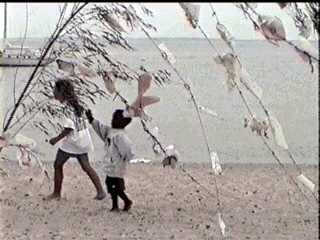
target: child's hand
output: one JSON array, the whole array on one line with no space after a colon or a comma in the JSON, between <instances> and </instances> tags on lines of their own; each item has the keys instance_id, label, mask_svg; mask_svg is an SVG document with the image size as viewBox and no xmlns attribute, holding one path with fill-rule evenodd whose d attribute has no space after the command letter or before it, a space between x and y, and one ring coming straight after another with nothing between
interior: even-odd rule
<instances>
[{"instance_id":1,"label":"child's hand","mask_svg":"<svg viewBox=\"0 0 320 240\"><path fill-rule=\"evenodd\" d=\"M86 115L88 119L89 123L92 123L94 119L92 115L92 113L90 109L86 110Z\"/></svg>"},{"instance_id":2,"label":"child's hand","mask_svg":"<svg viewBox=\"0 0 320 240\"><path fill-rule=\"evenodd\" d=\"M53 138L49 140L49 143L53 146L58 142L57 138Z\"/></svg>"}]
</instances>

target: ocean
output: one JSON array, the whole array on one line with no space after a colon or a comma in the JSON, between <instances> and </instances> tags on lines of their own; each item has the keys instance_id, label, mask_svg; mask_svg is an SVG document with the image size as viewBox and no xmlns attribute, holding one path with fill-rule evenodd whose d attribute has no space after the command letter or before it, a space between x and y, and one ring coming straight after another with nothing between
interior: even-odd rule
<instances>
[{"instance_id":1,"label":"ocean","mask_svg":"<svg viewBox=\"0 0 320 240\"><path fill-rule=\"evenodd\" d=\"M213 49L206 39L173 39L162 38L154 40L159 44L163 42L176 58L175 68L186 82L191 86L196 102L200 105L216 112L217 117L204 113L200 113L201 123L189 93L173 69L163 59L157 49L149 39L128 39L129 43L137 50L129 51L112 47L108 51L113 58L125 63L132 69L138 72L141 65L150 71L165 70L171 72L171 82L161 87L153 82L151 88L145 95L159 96L162 101L146 108L146 112L154 119L147 124L151 131L156 126L159 130L159 139L164 146L173 145L179 154L179 162L210 162L209 151L217 153L221 163L277 163L275 159L260 137L244 126L243 121L244 117L250 115L238 91L229 92L226 84L227 74L223 66L215 63L213 57L217 52L221 55L229 50L221 40L211 40L215 47ZM293 48L286 43L279 43L279 47L262 40L237 40L235 44L236 52L240 58L242 65L263 90L262 102L270 114L280 122L290 152L298 164L318 164L318 142L319 136L318 99L319 75L317 62L313 74L308 63L303 62ZM2 127L5 113L12 105L13 101L14 77L18 88L15 95L18 96L33 68L0 68L0 101L1 105L0 123ZM135 118L127 128L128 135L132 140L136 158L142 158L161 161L162 157L156 157L152 150L149 136L144 132L139 119ZM46 143L47 136L33 127L27 126L19 132L38 141L37 150L46 155L41 157L43 161L54 161L57 148ZM95 105L88 103L95 117L106 123L110 124L112 112L118 108L124 108L124 104L119 99L98 100ZM137 94L137 83L117 82L117 88L129 102L133 102ZM256 99L245 88L241 88L245 98L254 114L259 118L265 117L263 110ZM90 127L95 147L95 151L90 154L91 161L100 161L102 156L103 143ZM286 151L276 145L271 134L267 141L283 163L293 163ZM15 152L9 148L4 150L0 153L15 158ZM104 88L102 79L94 78L97 84ZM40 43L34 40L26 43L36 46ZM206 145L204 133L209 144L209 150ZM50 67L57 67L55 63ZM315 48L319 46L314 42ZM201 126L205 129L203 134Z\"/></svg>"}]
</instances>

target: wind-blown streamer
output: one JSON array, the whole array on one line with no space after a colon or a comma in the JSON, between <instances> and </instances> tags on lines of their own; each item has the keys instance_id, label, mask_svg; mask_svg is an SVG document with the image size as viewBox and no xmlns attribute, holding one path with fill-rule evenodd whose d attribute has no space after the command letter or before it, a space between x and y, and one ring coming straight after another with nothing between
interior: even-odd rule
<instances>
[{"instance_id":1,"label":"wind-blown streamer","mask_svg":"<svg viewBox=\"0 0 320 240\"><path fill-rule=\"evenodd\" d=\"M145 107L146 107L155 103L159 102L161 99L160 97L154 96L141 96L137 98L130 106L134 111L134 113L133 117L141 116L141 112L143 112Z\"/></svg>"},{"instance_id":2,"label":"wind-blown streamer","mask_svg":"<svg viewBox=\"0 0 320 240\"><path fill-rule=\"evenodd\" d=\"M115 13L104 13L106 14L101 14L101 15L106 22L112 30L114 30L118 32L124 32L126 33L127 31L119 21L120 20Z\"/></svg>"},{"instance_id":3,"label":"wind-blown streamer","mask_svg":"<svg viewBox=\"0 0 320 240\"><path fill-rule=\"evenodd\" d=\"M300 31L299 35L307 39L309 38L312 33L312 23L311 19L307 18L303 20L303 24L300 24L302 25L298 27L299 31Z\"/></svg>"},{"instance_id":4,"label":"wind-blown streamer","mask_svg":"<svg viewBox=\"0 0 320 240\"><path fill-rule=\"evenodd\" d=\"M264 35L268 40L270 42L277 45L277 41L285 41L289 43L285 38L285 33L283 25L281 21L272 17L267 16L265 17L261 16L252 9L259 17L259 21L261 25L261 30ZM229 91L236 87L252 117L255 118L250 109L241 91L238 86L237 82L235 81L238 75L237 74L234 55L225 55L221 57L209 39L199 26L199 28L217 53L219 57L215 56L214 59L218 64L223 64L226 68L228 72ZM283 134L282 129L278 121L274 118L270 118L268 111L266 110L259 97L259 92L254 93L249 87L250 92L256 97L258 98L260 104L263 108L268 118L266 122L266 126L270 125L276 142L278 146L285 148L301 174L301 172L299 169L292 156L288 150L288 146L286 142ZM292 181L306 198L309 202L309 200L304 193L298 186L274 152L269 145L262 136L260 131L262 124L256 120L253 119L252 123L253 131L257 131L257 132L261 137L263 141L268 148L289 177ZM245 15L249 16L249 18L253 21L256 31L259 27L249 14L249 13L245 11ZM248 84L246 84L244 80L239 79L248 89ZM244 11L243 5L239 5ZM214 15L218 19L213 9ZM318 201L315 195L313 195L317 201ZM241 68L242 68L240 61L239 63ZM230 58L225 58L227 56ZM242 72L242 76L244 75ZM248 122L244 125L248 124Z\"/></svg>"},{"instance_id":5,"label":"wind-blown streamer","mask_svg":"<svg viewBox=\"0 0 320 240\"><path fill-rule=\"evenodd\" d=\"M254 14L258 16L258 20L259 24L257 24L250 13L246 9L241 3L239 6L250 19L253 23L256 30L260 29L262 33L269 42L275 45L279 46L277 42L280 41L284 41L293 47L298 52L300 56L304 61L308 62L311 68L311 72L314 73L314 67L312 61L313 60L319 61L318 51L311 50L308 42L303 40L296 44L286 39L286 35L284 27L280 19L275 17L269 16L263 16L253 10ZM295 6L295 9L289 9L290 3L278 3L281 8L287 8L285 9L291 12L287 12L293 19L297 28L298 28L300 32L299 35L306 40L309 38L312 32L312 21L309 16L299 10L296 2L291 5ZM247 3L244 5L247 6Z\"/></svg>"},{"instance_id":6,"label":"wind-blown streamer","mask_svg":"<svg viewBox=\"0 0 320 240\"><path fill-rule=\"evenodd\" d=\"M15 135L10 142L10 144L20 146L27 148L35 148L37 144L35 140L25 136L19 133Z\"/></svg>"},{"instance_id":7,"label":"wind-blown streamer","mask_svg":"<svg viewBox=\"0 0 320 240\"><path fill-rule=\"evenodd\" d=\"M116 92L117 92L115 85L115 77L113 72L106 72L106 73L103 77L104 83L106 88L110 94L112 94Z\"/></svg>"},{"instance_id":8,"label":"wind-blown streamer","mask_svg":"<svg viewBox=\"0 0 320 240\"><path fill-rule=\"evenodd\" d=\"M216 25L216 28L219 33L221 37L225 42L232 50L233 52L235 48L234 39L233 37L228 30L224 25L218 22Z\"/></svg>"},{"instance_id":9,"label":"wind-blown streamer","mask_svg":"<svg viewBox=\"0 0 320 240\"><path fill-rule=\"evenodd\" d=\"M211 160L213 172L217 175L221 175L222 174L222 170L221 166L220 161L217 154L214 152L212 152L211 155Z\"/></svg>"},{"instance_id":10,"label":"wind-blown streamer","mask_svg":"<svg viewBox=\"0 0 320 240\"><path fill-rule=\"evenodd\" d=\"M151 84L152 76L148 74L142 74L139 76L138 83L138 96L141 96L150 88Z\"/></svg>"},{"instance_id":11,"label":"wind-blown streamer","mask_svg":"<svg viewBox=\"0 0 320 240\"><path fill-rule=\"evenodd\" d=\"M319 53L313 46L310 42L310 41L303 37L302 37L294 44L294 48L300 56L304 61L309 62L311 61L310 57L315 58L313 59L319 60Z\"/></svg>"},{"instance_id":12,"label":"wind-blown streamer","mask_svg":"<svg viewBox=\"0 0 320 240\"><path fill-rule=\"evenodd\" d=\"M58 66L58 68L68 73L70 74L68 75L75 75L75 67L73 63L59 59L57 59L56 62Z\"/></svg>"},{"instance_id":13,"label":"wind-blown streamer","mask_svg":"<svg viewBox=\"0 0 320 240\"><path fill-rule=\"evenodd\" d=\"M189 3L179 3L183 10L184 10L186 17L190 24L194 29L196 28L199 20L200 6L200 5Z\"/></svg>"},{"instance_id":14,"label":"wind-blown streamer","mask_svg":"<svg viewBox=\"0 0 320 240\"><path fill-rule=\"evenodd\" d=\"M264 136L268 138L267 134L268 126L269 128L269 123L268 118L267 118L263 120L258 121L258 120L254 114L251 118L245 117L244 120L244 126L245 128L248 127L254 132L258 135L260 136Z\"/></svg>"},{"instance_id":15,"label":"wind-blown streamer","mask_svg":"<svg viewBox=\"0 0 320 240\"><path fill-rule=\"evenodd\" d=\"M218 219L221 232L221 233L225 238L226 234L226 226L223 220L222 219L220 211L218 214Z\"/></svg>"},{"instance_id":16,"label":"wind-blown streamer","mask_svg":"<svg viewBox=\"0 0 320 240\"><path fill-rule=\"evenodd\" d=\"M171 64L174 64L176 61L173 55L168 49L164 43L162 43L158 45L158 47L162 52L163 58L164 56L166 60L167 59Z\"/></svg>"},{"instance_id":17,"label":"wind-blown streamer","mask_svg":"<svg viewBox=\"0 0 320 240\"><path fill-rule=\"evenodd\" d=\"M77 68L78 68L80 74L86 77L92 78L96 77L96 75L95 71L94 71L87 67L82 64L77 64Z\"/></svg>"},{"instance_id":18,"label":"wind-blown streamer","mask_svg":"<svg viewBox=\"0 0 320 240\"><path fill-rule=\"evenodd\" d=\"M92 78L95 77L96 77L96 73L92 70L80 63L75 63L66 61L61 59L57 59L56 61L59 69L65 72L71 77L83 75L83 76Z\"/></svg>"},{"instance_id":19,"label":"wind-blown streamer","mask_svg":"<svg viewBox=\"0 0 320 240\"><path fill-rule=\"evenodd\" d=\"M212 116L217 117L218 116L217 113L210 109L203 106L198 106L198 108L201 112L206 113Z\"/></svg>"},{"instance_id":20,"label":"wind-blown streamer","mask_svg":"<svg viewBox=\"0 0 320 240\"><path fill-rule=\"evenodd\" d=\"M288 145L287 144L283 133L282 128L280 124L276 118L272 116L269 117L270 125L270 126L272 130L275 140L277 145L285 149L288 149Z\"/></svg>"},{"instance_id":21,"label":"wind-blown streamer","mask_svg":"<svg viewBox=\"0 0 320 240\"><path fill-rule=\"evenodd\" d=\"M153 127L155 128L151 131L151 135L155 137L153 138L151 137L150 140L151 138L152 145L152 149L156 156L160 156L160 155L162 151L161 152L161 147L159 146L158 141L155 140L157 139L153 139L155 138L159 138L158 137L159 130L158 127Z\"/></svg>"},{"instance_id":22,"label":"wind-blown streamer","mask_svg":"<svg viewBox=\"0 0 320 240\"><path fill-rule=\"evenodd\" d=\"M282 41L286 39L286 33L282 22L279 18L270 16L260 16L259 18L260 26L262 33L267 40L271 43L275 45L278 45L277 41Z\"/></svg>"},{"instance_id":23,"label":"wind-blown streamer","mask_svg":"<svg viewBox=\"0 0 320 240\"><path fill-rule=\"evenodd\" d=\"M219 64L221 64L226 68L228 75L227 83L228 87L228 91L231 92L235 89L236 85L236 81L239 75L239 66L236 62L236 56L232 53L227 53L221 56L214 56L215 62Z\"/></svg>"},{"instance_id":24,"label":"wind-blown streamer","mask_svg":"<svg viewBox=\"0 0 320 240\"><path fill-rule=\"evenodd\" d=\"M147 36L157 47L160 52L162 56L171 66L177 74L182 82L184 83L184 86L188 91L190 93L191 99L192 100L197 111L199 120L201 125L201 127L205 140L207 147L207 148L209 155L209 157L211 153L210 148L206 134L204 128L200 114L197 103L196 104L195 98L191 90L191 87L187 83L181 76L177 70L173 65L171 61L170 62L167 56L163 54L163 50L157 45L155 43L153 39L150 36L147 31L146 31L142 28L143 31ZM180 169L188 175L192 180L193 181L203 188L213 196L215 196L209 191L202 185L197 181L188 173L187 173L185 169L179 165L178 165ZM219 193L216 178L216 176L214 176L215 187L216 191L216 197L217 199L219 212L221 212L220 205Z\"/></svg>"},{"instance_id":25,"label":"wind-blown streamer","mask_svg":"<svg viewBox=\"0 0 320 240\"><path fill-rule=\"evenodd\" d=\"M154 96L143 96L143 95L150 87L152 76L148 74L143 74L139 76L138 89L138 95L137 97L133 103L129 105L125 102L126 104L126 108L123 114L125 118L126 117L140 117L144 119L145 121L149 121L153 118L148 116L144 110L144 108L160 101L161 99L160 97ZM113 93L113 86L111 80L105 79L108 80L108 86L112 91ZM120 97L120 95L117 91L117 95L119 95Z\"/></svg>"},{"instance_id":26,"label":"wind-blown streamer","mask_svg":"<svg viewBox=\"0 0 320 240\"><path fill-rule=\"evenodd\" d=\"M297 177L299 181L305 185L311 192L314 192L315 186L315 184L313 183L306 177L302 174Z\"/></svg>"},{"instance_id":27,"label":"wind-blown streamer","mask_svg":"<svg viewBox=\"0 0 320 240\"><path fill-rule=\"evenodd\" d=\"M260 99L262 98L263 90L255 81L253 81L251 77L247 71L243 68L242 67L241 72L240 80L247 89L253 93L256 97Z\"/></svg>"},{"instance_id":28,"label":"wind-blown streamer","mask_svg":"<svg viewBox=\"0 0 320 240\"><path fill-rule=\"evenodd\" d=\"M9 133L5 133L2 137L0 137L0 148L12 146L18 148L16 156L20 167L24 166L22 165L27 165L32 160L30 159L35 159L39 166L45 174L49 180L49 176L47 171L42 163L37 157L36 155L39 154L35 149L37 143L35 140L18 133L13 137Z\"/></svg>"}]
</instances>

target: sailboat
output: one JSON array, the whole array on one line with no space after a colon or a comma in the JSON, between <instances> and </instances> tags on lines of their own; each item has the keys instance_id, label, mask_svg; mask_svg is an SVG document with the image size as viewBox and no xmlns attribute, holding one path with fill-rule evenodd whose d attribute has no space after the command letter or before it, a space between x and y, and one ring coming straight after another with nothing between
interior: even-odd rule
<instances>
[{"instance_id":1,"label":"sailboat","mask_svg":"<svg viewBox=\"0 0 320 240\"><path fill-rule=\"evenodd\" d=\"M0 44L0 67L29 67L36 66L40 62L41 56L41 49L33 48L25 46L15 46L10 44L7 39L7 3L4 3L4 35L2 48ZM41 61L40 66L44 66L54 61L54 58L46 58Z\"/></svg>"}]
</instances>

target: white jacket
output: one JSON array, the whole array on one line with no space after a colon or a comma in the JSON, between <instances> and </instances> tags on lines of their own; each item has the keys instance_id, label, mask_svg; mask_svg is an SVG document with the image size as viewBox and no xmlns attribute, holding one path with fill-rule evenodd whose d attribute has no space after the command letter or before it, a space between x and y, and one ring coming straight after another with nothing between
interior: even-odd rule
<instances>
[{"instance_id":1,"label":"white jacket","mask_svg":"<svg viewBox=\"0 0 320 240\"><path fill-rule=\"evenodd\" d=\"M105 142L104 147L105 152L103 158L103 169L107 176L123 178L126 172L126 164L132 159L134 155L131 149L131 142L127 135L125 129L114 129L107 125L102 124L98 119L94 119L92 123L92 127L101 139Z\"/></svg>"}]
</instances>

